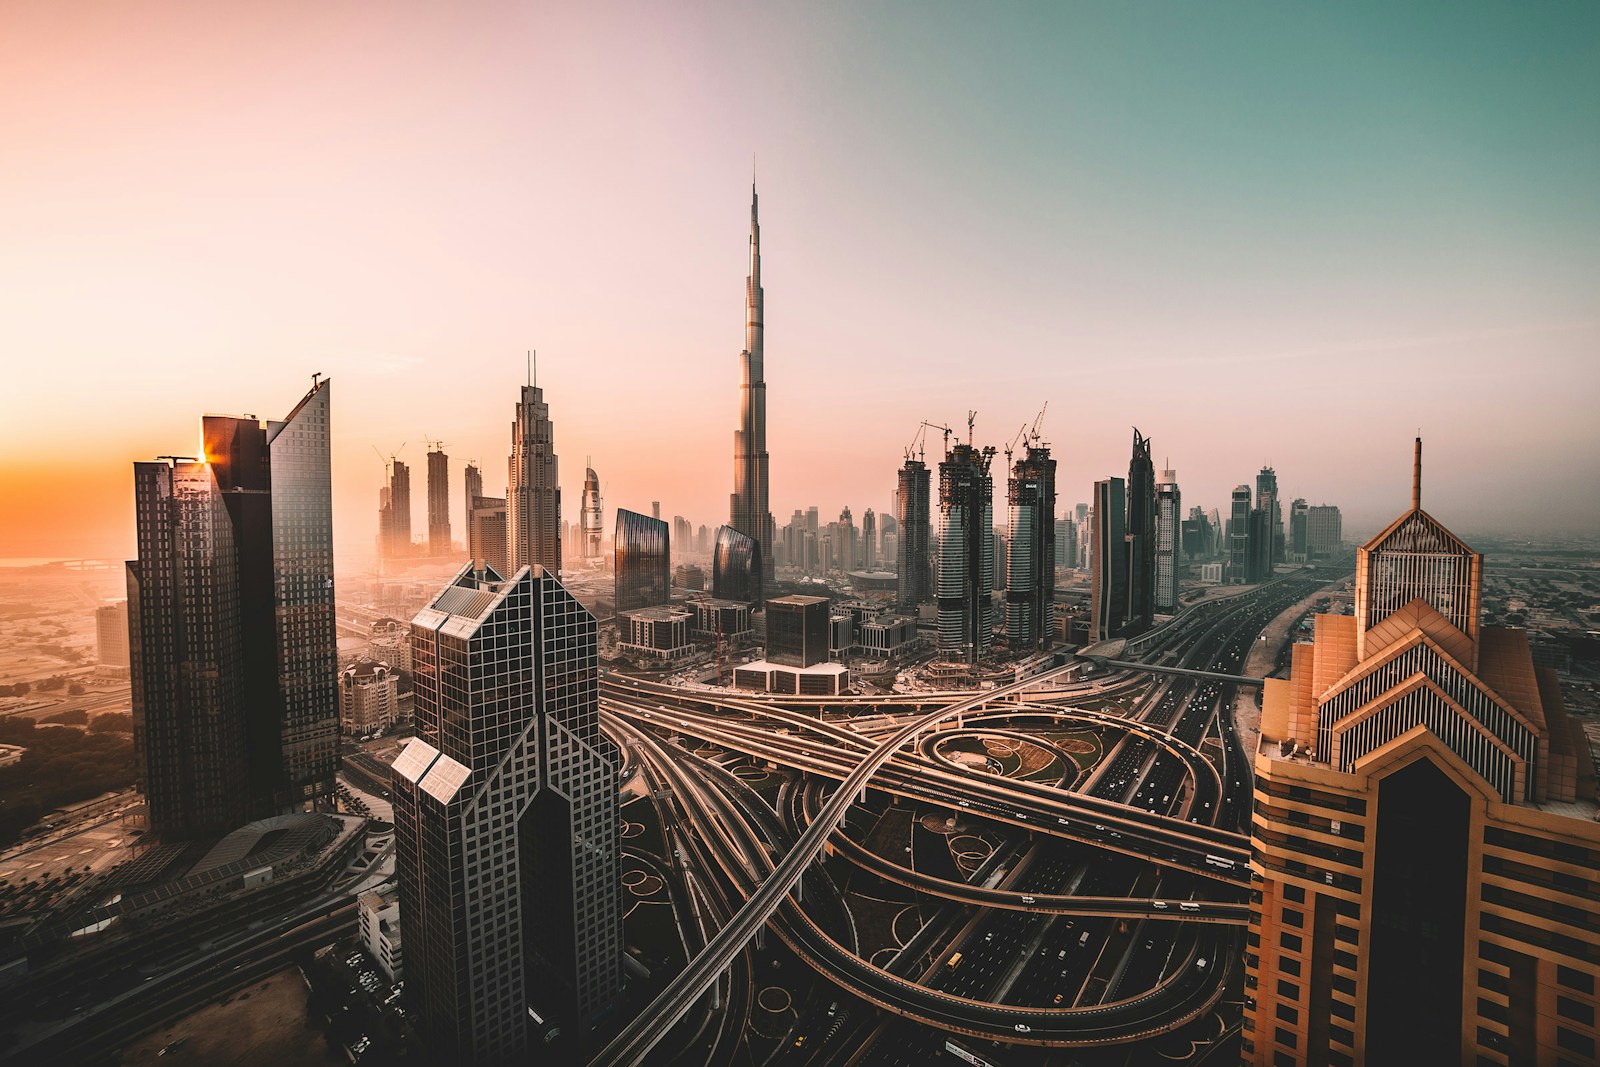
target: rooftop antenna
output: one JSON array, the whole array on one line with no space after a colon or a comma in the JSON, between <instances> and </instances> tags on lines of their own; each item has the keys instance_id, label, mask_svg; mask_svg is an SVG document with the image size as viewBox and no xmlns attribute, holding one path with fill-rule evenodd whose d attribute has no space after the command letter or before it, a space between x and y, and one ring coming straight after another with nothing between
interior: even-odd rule
<instances>
[{"instance_id":1,"label":"rooftop antenna","mask_svg":"<svg viewBox=\"0 0 1600 1067\"><path fill-rule=\"evenodd\" d=\"M526 354L527 362L527 368L528 384L531 388L536 385L536 350L529 349Z\"/></svg>"},{"instance_id":2,"label":"rooftop antenna","mask_svg":"<svg viewBox=\"0 0 1600 1067\"><path fill-rule=\"evenodd\" d=\"M1412 511L1420 510L1422 442L1419 428L1418 435L1415 439L1414 448L1413 488L1412 493Z\"/></svg>"}]
</instances>

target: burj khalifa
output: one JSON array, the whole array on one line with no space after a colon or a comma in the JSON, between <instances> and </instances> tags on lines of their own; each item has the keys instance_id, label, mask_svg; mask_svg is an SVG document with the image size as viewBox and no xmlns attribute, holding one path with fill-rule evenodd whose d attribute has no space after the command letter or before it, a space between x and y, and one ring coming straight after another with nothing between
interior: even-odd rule
<instances>
[{"instance_id":1,"label":"burj khalifa","mask_svg":"<svg viewBox=\"0 0 1600 1067\"><path fill-rule=\"evenodd\" d=\"M768 508L769 460L766 444L766 390L763 360L763 294L760 271L760 238L756 192L752 185L750 260L746 288L746 346L741 354L740 423L734 439L734 488L731 499L729 526L759 543L760 557L759 581L754 582L753 598L758 606L764 606L764 597L773 580L773 522Z\"/></svg>"}]
</instances>

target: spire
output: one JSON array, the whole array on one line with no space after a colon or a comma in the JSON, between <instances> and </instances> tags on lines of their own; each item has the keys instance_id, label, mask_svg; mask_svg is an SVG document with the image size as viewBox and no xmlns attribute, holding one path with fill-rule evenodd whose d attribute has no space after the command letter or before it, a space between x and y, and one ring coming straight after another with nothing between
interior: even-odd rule
<instances>
[{"instance_id":1,"label":"spire","mask_svg":"<svg viewBox=\"0 0 1600 1067\"><path fill-rule=\"evenodd\" d=\"M760 237L758 215L758 198L754 181L752 187L750 250L750 261L749 280L752 287L760 287Z\"/></svg>"},{"instance_id":2,"label":"spire","mask_svg":"<svg viewBox=\"0 0 1600 1067\"><path fill-rule=\"evenodd\" d=\"M1422 441L1420 435L1415 438L1414 453L1413 485L1412 500L1412 511L1420 511Z\"/></svg>"}]
</instances>

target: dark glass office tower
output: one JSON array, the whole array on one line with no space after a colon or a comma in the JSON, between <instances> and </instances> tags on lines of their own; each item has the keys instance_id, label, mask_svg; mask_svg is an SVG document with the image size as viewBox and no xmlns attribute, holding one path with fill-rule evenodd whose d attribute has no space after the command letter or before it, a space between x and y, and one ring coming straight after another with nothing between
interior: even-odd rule
<instances>
[{"instance_id":1,"label":"dark glass office tower","mask_svg":"<svg viewBox=\"0 0 1600 1067\"><path fill-rule=\"evenodd\" d=\"M908 456L898 474L897 493L898 527L897 558L898 580L897 609L914 615L918 606L931 599L930 518L930 476L925 461Z\"/></svg>"},{"instance_id":2,"label":"dark glass office tower","mask_svg":"<svg viewBox=\"0 0 1600 1067\"><path fill-rule=\"evenodd\" d=\"M392 776L408 1007L436 1062L497 1063L581 1060L583 1034L615 1005L621 984L622 932L616 750L598 729L597 623L548 570L523 567L510 579L469 565L411 622L417 733L395 761ZM558 1026L564 1051L544 1047L544 1036ZM537 1029L529 1009L545 1021Z\"/></svg>"},{"instance_id":3,"label":"dark glass office tower","mask_svg":"<svg viewBox=\"0 0 1600 1067\"><path fill-rule=\"evenodd\" d=\"M617 612L667 604L670 597L670 542L667 522L624 509L618 509L614 539L614 580L615 608Z\"/></svg>"},{"instance_id":4,"label":"dark glass office tower","mask_svg":"<svg viewBox=\"0 0 1600 1067\"><path fill-rule=\"evenodd\" d=\"M1008 485L1009 531L1005 578L1006 633L1008 646L1013 652L1051 647L1054 635L1053 610L1056 541L1055 502L1055 462L1046 446L1029 443L1010 473Z\"/></svg>"},{"instance_id":5,"label":"dark glass office tower","mask_svg":"<svg viewBox=\"0 0 1600 1067\"><path fill-rule=\"evenodd\" d=\"M1129 574L1127 624L1137 629L1148 625L1154 613L1155 567L1155 483L1150 441L1135 428L1127 485L1127 537Z\"/></svg>"},{"instance_id":6,"label":"dark glass office tower","mask_svg":"<svg viewBox=\"0 0 1600 1067\"><path fill-rule=\"evenodd\" d=\"M337 763L338 726L337 659L332 550L329 381L316 384L285 420L263 423L249 417L206 416L202 422L205 461L135 464L140 559L129 564L130 640L140 647L134 685L135 714L153 829L170 837L187 837L233 828L240 820L283 811L331 795ZM220 807L205 797L217 775L234 796ZM198 739L183 753L167 742L191 734Z\"/></svg>"},{"instance_id":7,"label":"dark glass office tower","mask_svg":"<svg viewBox=\"0 0 1600 1067\"><path fill-rule=\"evenodd\" d=\"M248 778L242 627L233 528L210 468L201 461L134 463L138 559L126 563L129 616L130 671L138 784L148 803L149 829L167 841L226 833L250 818L250 794L238 786Z\"/></svg>"},{"instance_id":8,"label":"dark glass office tower","mask_svg":"<svg viewBox=\"0 0 1600 1067\"><path fill-rule=\"evenodd\" d=\"M451 527L449 515L448 457L440 446L427 453L428 468L427 473L429 554L434 556L447 555L451 552Z\"/></svg>"},{"instance_id":9,"label":"dark glass office tower","mask_svg":"<svg viewBox=\"0 0 1600 1067\"><path fill-rule=\"evenodd\" d=\"M553 425L540 387L530 385L522 387L512 430L512 452L508 462L508 490L510 554L512 567L540 565L559 577L562 558L561 533L561 506L557 455L553 448Z\"/></svg>"},{"instance_id":10,"label":"dark glass office tower","mask_svg":"<svg viewBox=\"0 0 1600 1067\"><path fill-rule=\"evenodd\" d=\"M993 625L994 549L992 506L993 487L989 466L995 450L958 442L940 465L941 533L936 587L938 647L941 653L974 662L991 649Z\"/></svg>"},{"instance_id":11,"label":"dark glass office tower","mask_svg":"<svg viewBox=\"0 0 1600 1067\"><path fill-rule=\"evenodd\" d=\"M1251 488L1246 484L1241 484L1232 491L1230 517L1227 524L1228 560L1228 580L1230 584L1245 584L1255 580L1252 576L1253 559L1251 549Z\"/></svg>"},{"instance_id":12,"label":"dark glass office tower","mask_svg":"<svg viewBox=\"0 0 1600 1067\"><path fill-rule=\"evenodd\" d=\"M1288 551L1296 562L1305 562L1307 558L1308 506L1304 498L1297 498L1291 502L1289 544Z\"/></svg>"},{"instance_id":13,"label":"dark glass office tower","mask_svg":"<svg viewBox=\"0 0 1600 1067\"><path fill-rule=\"evenodd\" d=\"M1285 542L1281 501L1278 495L1278 485L1274 468L1265 466L1258 472L1256 486L1256 506L1264 512L1263 522L1267 539L1264 548L1264 554L1267 565L1263 577L1270 576L1272 564L1285 562Z\"/></svg>"},{"instance_id":14,"label":"dark glass office tower","mask_svg":"<svg viewBox=\"0 0 1600 1067\"><path fill-rule=\"evenodd\" d=\"M773 523L769 510L769 458L766 446L766 402L764 367L763 291L760 268L760 234L757 196L752 186L751 227L749 242L749 272L746 285L745 346L740 356L740 421L734 440L734 490L730 498L730 527L758 542L753 600L760 604L774 577L773 542Z\"/></svg>"},{"instance_id":15,"label":"dark glass office tower","mask_svg":"<svg viewBox=\"0 0 1600 1067\"><path fill-rule=\"evenodd\" d=\"M717 529L713 555L713 594L714 598L753 603L761 588L761 554L759 542L726 525Z\"/></svg>"},{"instance_id":16,"label":"dark glass office tower","mask_svg":"<svg viewBox=\"0 0 1600 1067\"><path fill-rule=\"evenodd\" d=\"M1121 635L1125 627L1129 568L1128 539L1125 533L1125 488L1122 478L1109 478L1095 482L1091 537L1091 605L1090 638L1096 641Z\"/></svg>"}]
</instances>

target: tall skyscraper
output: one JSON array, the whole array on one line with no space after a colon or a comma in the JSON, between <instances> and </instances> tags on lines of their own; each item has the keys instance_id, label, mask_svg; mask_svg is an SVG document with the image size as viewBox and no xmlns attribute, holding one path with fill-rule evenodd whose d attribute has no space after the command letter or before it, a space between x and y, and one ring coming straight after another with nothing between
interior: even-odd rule
<instances>
[{"instance_id":1,"label":"tall skyscraper","mask_svg":"<svg viewBox=\"0 0 1600 1067\"><path fill-rule=\"evenodd\" d=\"M448 457L442 450L442 446L437 446L427 454L428 466L427 476L429 535L429 554L437 556L450 554L452 548L449 512Z\"/></svg>"},{"instance_id":2,"label":"tall skyscraper","mask_svg":"<svg viewBox=\"0 0 1600 1067\"><path fill-rule=\"evenodd\" d=\"M1181 495L1174 470L1164 469L1156 486L1154 543L1155 547L1154 606L1156 611L1165 614L1173 613L1178 607L1178 591L1182 552L1181 535Z\"/></svg>"},{"instance_id":3,"label":"tall skyscraper","mask_svg":"<svg viewBox=\"0 0 1600 1067\"><path fill-rule=\"evenodd\" d=\"M1266 681L1255 789L1250 940L1246 953L1244 1059L1251 1064L1594 1063L1600 967L1600 841L1586 742L1567 716L1555 672L1534 665L1525 631L1481 625L1482 557L1421 508L1419 439L1414 467L1412 506L1358 551L1354 615L1316 615L1313 642L1293 646L1290 677Z\"/></svg>"},{"instance_id":4,"label":"tall skyscraper","mask_svg":"<svg viewBox=\"0 0 1600 1067\"><path fill-rule=\"evenodd\" d=\"M858 532L853 522L853 518L850 507L846 506L842 509L839 521L838 562L841 571L848 572L858 568L859 544Z\"/></svg>"},{"instance_id":5,"label":"tall skyscraper","mask_svg":"<svg viewBox=\"0 0 1600 1067\"><path fill-rule=\"evenodd\" d=\"M938 648L943 656L958 656L974 664L992 645L994 568L991 461L996 450L992 447L978 448L960 442L950 449L940 467L940 541L936 587Z\"/></svg>"},{"instance_id":6,"label":"tall skyscraper","mask_svg":"<svg viewBox=\"0 0 1600 1067\"><path fill-rule=\"evenodd\" d=\"M1281 500L1279 499L1277 480L1274 468L1265 465L1257 474L1256 491L1256 506L1263 511L1266 539L1264 547L1267 566L1262 577L1270 576L1270 565L1285 562L1285 543Z\"/></svg>"},{"instance_id":7,"label":"tall skyscraper","mask_svg":"<svg viewBox=\"0 0 1600 1067\"><path fill-rule=\"evenodd\" d=\"M471 514L477 498L484 495L481 471L475 463L468 463L465 468L464 479L465 527L470 529L471 521Z\"/></svg>"},{"instance_id":8,"label":"tall skyscraper","mask_svg":"<svg viewBox=\"0 0 1600 1067\"><path fill-rule=\"evenodd\" d=\"M874 569L877 561L877 539L878 533L874 511L869 506L864 513L860 534L860 542L859 563L862 568L869 571Z\"/></svg>"},{"instance_id":9,"label":"tall skyscraper","mask_svg":"<svg viewBox=\"0 0 1600 1067\"><path fill-rule=\"evenodd\" d=\"M136 747L153 830L169 838L197 837L235 828L243 820L287 810L332 794L339 730L332 538L329 410L330 382L321 380L282 422L208 415L202 421L203 458L134 464L139 558L128 563L130 656Z\"/></svg>"},{"instance_id":10,"label":"tall skyscraper","mask_svg":"<svg viewBox=\"0 0 1600 1067\"><path fill-rule=\"evenodd\" d=\"M663 520L618 508L614 538L614 597L616 612L667 604L670 597L670 546L668 524Z\"/></svg>"},{"instance_id":11,"label":"tall skyscraper","mask_svg":"<svg viewBox=\"0 0 1600 1067\"><path fill-rule=\"evenodd\" d=\"M469 556L479 567L488 566L498 574L509 570L508 510L506 498L476 496L469 514Z\"/></svg>"},{"instance_id":12,"label":"tall skyscraper","mask_svg":"<svg viewBox=\"0 0 1600 1067\"><path fill-rule=\"evenodd\" d=\"M396 758L392 772L397 870L410 1016L439 1062L526 1062L538 1048L529 1009L570 1035L579 1035L614 1005L621 985L622 930L616 749L598 729L597 627L594 618L547 569L522 567L509 580L469 564L412 621L416 735Z\"/></svg>"},{"instance_id":13,"label":"tall skyscraper","mask_svg":"<svg viewBox=\"0 0 1600 1067\"><path fill-rule=\"evenodd\" d=\"M510 561L513 568L540 565L559 577L562 559L561 538L561 510L558 459L553 447L553 426L541 388L531 384L522 387L512 430L512 451L509 461L507 500L510 511Z\"/></svg>"},{"instance_id":14,"label":"tall skyscraper","mask_svg":"<svg viewBox=\"0 0 1600 1067\"><path fill-rule=\"evenodd\" d=\"M1126 624L1141 628L1151 622L1154 612L1155 546L1155 482L1150 440L1134 428L1127 488L1127 527L1129 575Z\"/></svg>"},{"instance_id":15,"label":"tall skyscraper","mask_svg":"<svg viewBox=\"0 0 1600 1067\"><path fill-rule=\"evenodd\" d=\"M931 594L931 565L929 542L931 532L930 513L930 474L924 461L908 454L898 474L896 501L898 510L897 570L898 574L897 607L899 611L915 615L918 606L929 601Z\"/></svg>"},{"instance_id":16,"label":"tall skyscraper","mask_svg":"<svg viewBox=\"0 0 1600 1067\"><path fill-rule=\"evenodd\" d=\"M1008 548L1005 575L1005 625L1008 648L1013 652L1051 647L1054 635L1053 607L1056 557L1055 486L1055 462L1048 447L1030 441L1024 445L1024 454L1014 463L1008 482Z\"/></svg>"},{"instance_id":17,"label":"tall skyscraper","mask_svg":"<svg viewBox=\"0 0 1600 1067\"><path fill-rule=\"evenodd\" d=\"M379 542L380 557L391 559L401 558L411 555L412 551L409 467L404 463L392 457L388 466L388 483L380 493Z\"/></svg>"},{"instance_id":18,"label":"tall skyscraper","mask_svg":"<svg viewBox=\"0 0 1600 1067\"><path fill-rule=\"evenodd\" d=\"M1294 562L1304 562L1307 557L1307 517L1308 509L1307 502L1301 497L1292 501L1290 510L1288 551Z\"/></svg>"},{"instance_id":19,"label":"tall skyscraper","mask_svg":"<svg viewBox=\"0 0 1600 1067\"><path fill-rule=\"evenodd\" d=\"M764 603L764 591L773 579L773 524L769 509L769 459L766 446L766 402L763 349L763 292L760 273L760 238L756 194L753 186L746 300L745 348L741 354L741 400L740 423L734 440L734 488L730 503L730 527L758 542L761 572L756 573L755 602Z\"/></svg>"},{"instance_id":20,"label":"tall skyscraper","mask_svg":"<svg viewBox=\"0 0 1600 1067\"><path fill-rule=\"evenodd\" d=\"M603 534L603 523L602 504L599 479L592 466L587 466L583 485L581 519L582 524L581 541L583 559L593 559L600 557Z\"/></svg>"},{"instance_id":21,"label":"tall skyscraper","mask_svg":"<svg viewBox=\"0 0 1600 1067\"><path fill-rule=\"evenodd\" d=\"M1090 525L1091 530L1090 568L1091 572L1090 639L1097 641L1121 635L1125 627L1128 602L1129 545L1124 526L1126 512L1125 487L1123 479L1112 477L1095 482Z\"/></svg>"},{"instance_id":22,"label":"tall skyscraper","mask_svg":"<svg viewBox=\"0 0 1600 1067\"><path fill-rule=\"evenodd\" d=\"M1227 537L1229 548L1227 579L1230 584L1246 584L1256 580L1253 571L1254 556L1251 550L1251 488L1246 484L1239 484L1233 491L1231 498L1231 509L1227 529Z\"/></svg>"}]
</instances>

